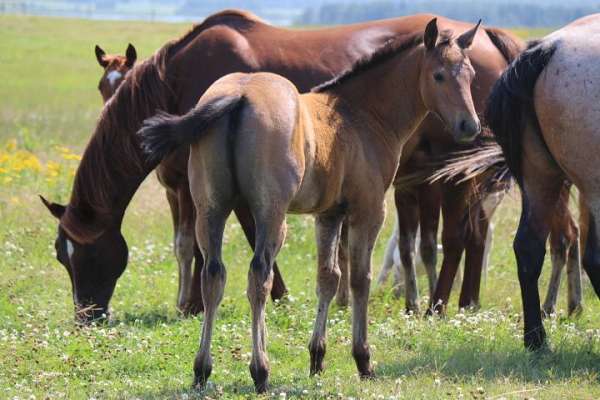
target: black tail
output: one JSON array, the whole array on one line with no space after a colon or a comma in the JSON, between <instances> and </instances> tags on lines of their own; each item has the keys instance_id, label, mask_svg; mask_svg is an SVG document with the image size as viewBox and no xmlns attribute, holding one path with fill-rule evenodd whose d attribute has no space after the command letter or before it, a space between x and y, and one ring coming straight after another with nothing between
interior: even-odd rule
<instances>
[{"instance_id":1,"label":"black tail","mask_svg":"<svg viewBox=\"0 0 600 400\"><path fill-rule=\"evenodd\" d=\"M208 127L217 120L235 109L241 104L242 95L221 97L204 105L195 108L183 116L176 116L160 111L154 116L145 120L138 134L141 138L141 147L146 156L149 163L157 164L167 156L181 146L192 144L202 136Z\"/></svg>"},{"instance_id":2,"label":"black tail","mask_svg":"<svg viewBox=\"0 0 600 400\"><path fill-rule=\"evenodd\" d=\"M522 183L521 159L522 155L522 134L528 122L532 123L539 129L533 101L533 91L538 78L549 62L556 48L554 44L549 45L543 42L534 42L507 68L495 84L489 97L485 115L485 119L495 136L502 149L509 169L519 185Z\"/></svg>"},{"instance_id":3,"label":"black tail","mask_svg":"<svg viewBox=\"0 0 600 400\"><path fill-rule=\"evenodd\" d=\"M500 52L508 63L512 63L526 47L524 42L509 34L501 29L489 27L485 27L485 31L492 42Z\"/></svg>"}]
</instances>

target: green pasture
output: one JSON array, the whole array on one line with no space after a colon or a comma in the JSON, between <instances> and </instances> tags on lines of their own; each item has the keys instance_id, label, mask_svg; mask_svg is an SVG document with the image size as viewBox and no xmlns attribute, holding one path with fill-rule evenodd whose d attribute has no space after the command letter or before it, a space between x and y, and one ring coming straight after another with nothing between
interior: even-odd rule
<instances>
[{"instance_id":1,"label":"green pasture","mask_svg":"<svg viewBox=\"0 0 600 400\"><path fill-rule=\"evenodd\" d=\"M147 179L128 210L123 232L130 246L130 265L119 282L112 302L113 320L106 325L78 330L73 323L71 289L66 271L54 258L55 221L36 198L39 192L60 203L68 200L74 167L93 129L102 104L96 87L101 73L92 49L97 42L108 52L123 52L128 42L134 43L142 60L165 42L186 32L188 25L130 22L96 22L68 19L0 16L0 398L12 399L249 398L255 397L248 367L250 352L249 308L245 293L247 270L251 255L238 223L232 219L227 227L224 252L228 273L227 291L219 312L214 341L214 371L206 392L192 390L192 362L197 349L201 317L184 319L175 312L177 269L171 243L170 215L159 184L153 176ZM335 306L331 308L325 373L310 379L307 346L315 313L315 249L312 217L290 216L287 241L278 259L291 294L284 302L268 305L269 352L272 366L271 391L264 397L322 399L600 399L600 306L586 279L583 312L578 318L567 318L565 294L561 293L558 313L545 321L551 349L536 355L523 350L520 296L511 244L519 212L517 193L513 193L502 205L495 218L496 233L489 272L482 288L483 309L476 313L457 311L456 293L451 300L449 315L444 319L426 319L404 315L404 299L392 298L389 287L372 288L369 333L377 379L360 382L350 352L350 311ZM387 222L378 242L373 262L374 276L379 271L385 242L393 226L394 213L390 202ZM425 276L420 277L421 294L427 295ZM549 261L542 280L543 292L549 273Z\"/></svg>"}]
</instances>

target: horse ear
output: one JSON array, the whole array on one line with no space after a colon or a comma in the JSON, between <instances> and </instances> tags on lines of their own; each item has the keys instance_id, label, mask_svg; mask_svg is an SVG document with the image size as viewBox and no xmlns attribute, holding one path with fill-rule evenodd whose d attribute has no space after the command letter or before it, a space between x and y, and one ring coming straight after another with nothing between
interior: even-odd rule
<instances>
[{"instance_id":1,"label":"horse ear","mask_svg":"<svg viewBox=\"0 0 600 400\"><path fill-rule=\"evenodd\" d=\"M100 66L104 67L105 69L108 64L108 63L105 58L105 54L104 50L97 45L95 47L95 54L98 62Z\"/></svg>"},{"instance_id":2,"label":"horse ear","mask_svg":"<svg viewBox=\"0 0 600 400\"><path fill-rule=\"evenodd\" d=\"M126 66L130 68L133 67L134 64L137 58L137 53L135 48L130 42L126 50L126 57L127 61L126 62Z\"/></svg>"},{"instance_id":3,"label":"horse ear","mask_svg":"<svg viewBox=\"0 0 600 400\"><path fill-rule=\"evenodd\" d=\"M62 205L56 203L52 203L45 199L43 196L39 195L40 198L44 205L45 205L52 215L58 219L60 219L64 213L66 209L66 207Z\"/></svg>"},{"instance_id":4,"label":"horse ear","mask_svg":"<svg viewBox=\"0 0 600 400\"><path fill-rule=\"evenodd\" d=\"M457 44L463 49L467 49L472 45L473 41L474 38L481 23L481 19L480 19L476 26L468 31L459 36L457 40Z\"/></svg>"},{"instance_id":5,"label":"horse ear","mask_svg":"<svg viewBox=\"0 0 600 400\"><path fill-rule=\"evenodd\" d=\"M427 25L424 34L424 42L425 46L428 50L432 50L435 46L437 41L438 35L437 18L433 18Z\"/></svg>"}]
</instances>

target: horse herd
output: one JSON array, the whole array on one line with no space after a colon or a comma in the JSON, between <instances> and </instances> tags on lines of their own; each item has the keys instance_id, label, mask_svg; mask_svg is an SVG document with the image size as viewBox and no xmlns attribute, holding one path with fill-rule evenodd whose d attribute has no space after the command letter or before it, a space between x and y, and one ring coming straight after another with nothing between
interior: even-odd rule
<instances>
[{"instance_id":1,"label":"horse herd","mask_svg":"<svg viewBox=\"0 0 600 400\"><path fill-rule=\"evenodd\" d=\"M216 313L227 279L221 251L225 221L234 211L254 251L249 271L247 293L252 313L252 353L250 370L257 392L268 389L269 365L266 340L265 309L267 296L278 299L288 292L275 260L286 235L285 213L314 214L317 244L317 314L309 346L311 375L323 371L328 308L335 295L339 304L346 305L352 292L352 352L361 378L373 376L367 334L367 313L371 276L371 254L384 217L384 196L393 183L398 218L395 236L403 268L407 312L420 312L416 278L416 243L429 278L430 299L426 313L444 313L463 252L466 261L458 307L480 307L479 288L491 241L491 217L513 178L522 190L522 214L514 244L524 311L525 347L536 350L546 344L541 312L553 313L562 269L567 264L569 313L581 311L581 283L578 228L567 206L572 183L580 192L582 263L596 292L600 294L600 233L595 219L600 217L600 172L592 165L600 140L594 129L600 110L596 105L600 96L600 15L583 18L543 38L526 44L508 32L429 15L417 15L317 30L287 30L268 25L250 13L229 9L211 16L179 39L169 42L143 63L136 63L136 49L130 44L124 56L110 56L96 45L96 58L105 71L98 87L106 103L77 171L68 206L41 200L59 221L56 254L70 275L76 319L85 323L105 316L117 281L126 267L128 250L120 228L127 205L144 178L154 169L167 194L175 232L174 246L179 268L178 309L185 314L204 312L201 342L194 364L195 384L203 388L212 371L211 342ZM549 235L553 269L546 302L541 310L538 283ZM443 260L439 278L436 271L438 221L443 216L442 238ZM452 170L452 178L433 180L427 178L443 169ZM378 281L384 282L391 269L388 261Z\"/></svg>"}]
</instances>

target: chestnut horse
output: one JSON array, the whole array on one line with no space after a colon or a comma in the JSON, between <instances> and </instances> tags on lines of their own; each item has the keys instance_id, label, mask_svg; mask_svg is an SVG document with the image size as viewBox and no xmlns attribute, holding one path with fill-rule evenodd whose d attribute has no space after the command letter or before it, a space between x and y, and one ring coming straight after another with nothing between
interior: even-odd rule
<instances>
[{"instance_id":1,"label":"chestnut horse","mask_svg":"<svg viewBox=\"0 0 600 400\"><path fill-rule=\"evenodd\" d=\"M174 232L173 247L179 267L179 275L177 301L177 309L185 315L199 313L203 310L201 302L191 300L196 294L192 292L192 283L194 278L192 274L192 264L196 253L196 262L200 264L197 270L201 269L202 259L194 239L193 235L189 236L186 226L193 226L194 220L193 214L189 212L192 206L188 201L189 195L181 195L176 188L177 184L169 184L172 177L170 171L159 167L156 172L158 180L166 190L166 197L171 210ZM116 91L127 73L133 66L137 57L135 48L129 43L125 56L115 55L108 55L96 44L95 51L98 62L105 70L100 80L98 87L105 104ZM273 300L281 299L287 291L276 263L274 267L275 279L274 288L271 294ZM242 219L241 223L244 227L248 220ZM253 225L245 227L245 231L252 229Z\"/></svg>"},{"instance_id":2,"label":"chestnut horse","mask_svg":"<svg viewBox=\"0 0 600 400\"><path fill-rule=\"evenodd\" d=\"M132 44L128 44L125 56L119 55L107 55L103 49L97 45L95 47L95 53L97 61L104 71L98 85L98 88L105 104L110 99L125 77L127 73L134 65L137 58L137 53L135 48Z\"/></svg>"},{"instance_id":3,"label":"chestnut horse","mask_svg":"<svg viewBox=\"0 0 600 400\"><path fill-rule=\"evenodd\" d=\"M373 51L394 36L422 31L432 15L419 15L317 30L293 31L269 26L251 14L232 9L209 17L181 38L162 47L149 59L136 65L128 74L118 90L102 111L98 123L77 171L69 205L45 202L52 215L59 219L58 237L55 243L57 257L67 270L72 286L77 318L84 322L108 313L108 305L118 279L126 267L128 250L120 229L125 210L137 188L156 165L144 161L135 132L139 129L143 120L160 110L182 115L191 109L209 85L226 73L240 71L272 71L289 78L302 91L328 79L352 65L356 60ZM182 199L178 210L186 209L193 222L193 212L187 175L188 148L182 148L161 163L159 169L170 177L165 183ZM488 66L502 60L502 55L485 34L477 34L470 55L478 77L488 74ZM196 256L191 303L199 310L202 306L199 269L203 264L192 248L189 252ZM468 24L439 18L441 27L461 31L467 29ZM241 204L238 214L244 216L251 227L252 217ZM189 230L187 242L193 244L193 230ZM477 76L473 90L477 92ZM262 46L268 40L271 46Z\"/></svg>"},{"instance_id":4,"label":"chestnut horse","mask_svg":"<svg viewBox=\"0 0 600 400\"><path fill-rule=\"evenodd\" d=\"M567 179L577 187L584 210L581 214L590 218L582 225L585 247L583 265L597 294L600 295L600 254L598 250L600 234L598 220L600 216L600 175L594 163L600 150L596 127L600 116L594 107L600 94L600 70L596 67L600 52L600 14L595 14L578 20L532 44L505 72L492 91L486 113L486 118L503 150L508 166L521 188L522 202L521 218L514 242L524 313L524 343L528 349L537 349L545 345L546 337L542 322L538 284L545 254L545 244L551 229L552 218Z\"/></svg>"},{"instance_id":5,"label":"chestnut horse","mask_svg":"<svg viewBox=\"0 0 600 400\"><path fill-rule=\"evenodd\" d=\"M221 255L222 239L226 220L238 201L248 204L256 225L256 242L248 276L248 297L251 305L253 349L250 370L258 393L267 391L269 371L266 343L265 303L273 281L272 265L284 241L286 229L285 216L288 212L315 215L318 253L318 310L310 345L311 373L320 373L325 352L325 333L329 305L337 290L340 272L336 261L342 225L347 219L350 278L353 297L353 354L361 377L372 377L367 333L367 316L372 250L384 217L386 190L392 182L404 144L429 112L436 113L452 133L455 141L471 141L480 132L480 123L473 105L470 88L475 73L467 54L479 25L454 39L447 30L438 36L437 22L434 18L420 35L399 35L373 54L357 62L351 69L303 96L289 80L271 73L233 74L223 77L210 87L192 111L181 117L161 114L146 121L141 132L142 144L151 163L156 163L179 147L191 145L189 163L190 188L197 212L196 236L206 263L201 280L205 311L200 348L194 366L197 384L203 388L212 370L210 347L216 310L223 294L226 274Z\"/></svg>"}]
</instances>

